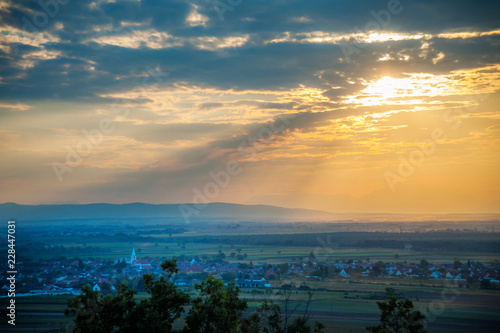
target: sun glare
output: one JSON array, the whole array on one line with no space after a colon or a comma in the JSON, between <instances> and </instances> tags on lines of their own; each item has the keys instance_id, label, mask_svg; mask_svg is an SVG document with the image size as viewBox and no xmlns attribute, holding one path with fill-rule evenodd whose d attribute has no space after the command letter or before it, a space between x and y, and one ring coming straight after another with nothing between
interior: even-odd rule
<instances>
[{"instance_id":1,"label":"sun glare","mask_svg":"<svg viewBox=\"0 0 500 333\"><path fill-rule=\"evenodd\" d=\"M447 84L447 78L424 74L412 74L404 78L394 78L389 76L385 76L375 81L368 83L366 88L361 91L358 95L349 97L348 101L357 104L361 104L366 106L381 105L405 105L422 103L424 98L441 95L446 92L450 94L450 88Z\"/></svg>"},{"instance_id":2,"label":"sun glare","mask_svg":"<svg viewBox=\"0 0 500 333\"><path fill-rule=\"evenodd\" d=\"M454 71L449 74L443 75L436 75L425 73L403 74L407 76L400 78L394 78L390 76L386 76L374 81L369 81L365 83L366 88L355 95L350 96L345 99L346 102L365 106L386 105L406 105L428 103L428 97L449 96L465 96L473 94L478 94L491 93L500 88L500 66L495 65L485 68L479 68L467 70ZM488 70L489 75L485 76L484 72Z\"/></svg>"},{"instance_id":3,"label":"sun glare","mask_svg":"<svg viewBox=\"0 0 500 333\"><path fill-rule=\"evenodd\" d=\"M388 76L385 76L375 82L375 84L367 88L364 93L366 93L379 96L386 100L392 98L398 97L402 95L408 95L413 93L413 89L412 84L409 79L395 79Z\"/></svg>"},{"instance_id":4,"label":"sun glare","mask_svg":"<svg viewBox=\"0 0 500 333\"><path fill-rule=\"evenodd\" d=\"M414 97L420 96L420 89L417 89L415 79L413 78L393 78L389 76L384 76L378 80L370 83L367 86L359 95L353 97L350 101L357 104L370 105L397 104L409 104L415 102Z\"/></svg>"}]
</instances>

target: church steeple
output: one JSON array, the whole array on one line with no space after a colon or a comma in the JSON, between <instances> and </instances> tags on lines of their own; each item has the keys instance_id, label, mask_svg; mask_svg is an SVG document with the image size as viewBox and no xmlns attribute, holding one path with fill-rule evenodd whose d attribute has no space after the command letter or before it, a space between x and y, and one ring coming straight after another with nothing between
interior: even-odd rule
<instances>
[{"instance_id":1,"label":"church steeple","mask_svg":"<svg viewBox=\"0 0 500 333\"><path fill-rule=\"evenodd\" d=\"M131 255L130 263L132 264L136 259L137 259L135 251L135 249L134 247Z\"/></svg>"}]
</instances>

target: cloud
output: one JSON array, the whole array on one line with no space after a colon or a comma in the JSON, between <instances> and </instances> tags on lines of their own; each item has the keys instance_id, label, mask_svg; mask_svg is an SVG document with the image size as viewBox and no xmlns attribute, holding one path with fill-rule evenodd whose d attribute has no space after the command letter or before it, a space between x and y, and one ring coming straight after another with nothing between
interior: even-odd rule
<instances>
[{"instance_id":1,"label":"cloud","mask_svg":"<svg viewBox=\"0 0 500 333\"><path fill-rule=\"evenodd\" d=\"M331 0L308 2L294 0L244 1L219 17L212 0L72 1L62 4L49 15L36 0L3 2L0 6L0 82L1 152L10 162L0 168L0 179L19 191L11 198L5 189L0 196L8 201L24 200L40 203L36 196L47 188L54 200L179 202L192 200L193 190L211 180L209 172L223 169L228 161L236 160L245 171L221 194L220 201L289 203L311 206L322 194L354 209L397 206L382 203L395 198L388 191L382 175L399 164L399 156L417 148L416 140L427 139L434 126L445 129L449 138L421 169L421 174L405 181L401 206L410 209L412 189L423 195L426 184L434 184L444 175L447 188L438 189L442 196L457 188L452 182L464 178L486 186L486 175L491 176L490 185L499 183L490 170L497 160L493 152L498 151L498 126L497 97L482 102L477 96L497 96L499 87L499 6L496 0L478 4L471 1L400 1L401 12L387 16L387 1ZM54 160L64 162L67 145L74 147L87 137L82 132L97 129L102 118L113 120L114 128L60 185L49 167ZM454 129L442 120L446 110L459 110L460 128ZM357 50L347 59L343 48L347 45ZM487 172L470 174L474 169L471 160ZM495 191L484 189L478 196L479 201ZM128 108L128 115L117 115L116 108ZM327 208L328 202L322 199L318 208ZM162 74L160 79L151 76L151 70ZM438 209L437 205L426 203L427 209ZM464 201L465 196L460 192L455 199ZM479 192L482 186L470 186Z\"/></svg>"},{"instance_id":2,"label":"cloud","mask_svg":"<svg viewBox=\"0 0 500 333\"><path fill-rule=\"evenodd\" d=\"M34 107L33 106L25 104L18 103L16 104L8 104L0 103L0 108L2 109L6 109L10 111L25 111L30 109Z\"/></svg>"},{"instance_id":3,"label":"cloud","mask_svg":"<svg viewBox=\"0 0 500 333\"><path fill-rule=\"evenodd\" d=\"M107 36L102 36L88 40L88 42L94 42L103 45L111 45L126 48L139 49L137 48L144 47L154 49L158 49L179 46L183 44L179 41L174 41L172 36L164 32L160 32L150 29L148 30L136 30L127 34L123 34Z\"/></svg>"},{"instance_id":4,"label":"cloud","mask_svg":"<svg viewBox=\"0 0 500 333\"><path fill-rule=\"evenodd\" d=\"M198 12L198 6L194 4L190 5L192 6L191 10L189 14L186 18L186 22L188 25L193 27L198 26L206 26L209 19L208 17Z\"/></svg>"},{"instance_id":5,"label":"cloud","mask_svg":"<svg viewBox=\"0 0 500 333\"><path fill-rule=\"evenodd\" d=\"M209 110L220 108L224 106L224 104L223 103L215 102L203 102L205 103L201 103L197 106L200 110L204 110L211 111Z\"/></svg>"}]
</instances>

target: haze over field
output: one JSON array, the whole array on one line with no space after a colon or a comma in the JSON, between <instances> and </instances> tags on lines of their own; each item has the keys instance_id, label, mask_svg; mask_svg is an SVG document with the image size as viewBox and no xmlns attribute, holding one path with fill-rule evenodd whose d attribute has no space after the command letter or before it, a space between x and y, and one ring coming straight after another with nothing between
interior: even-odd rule
<instances>
[{"instance_id":1,"label":"haze over field","mask_svg":"<svg viewBox=\"0 0 500 333\"><path fill-rule=\"evenodd\" d=\"M246 205L223 203L212 203L204 205L202 209L196 209L196 206L189 204L147 204L141 203L119 204L78 204L42 205L21 205L13 203L0 204L0 216L25 222L34 221L64 221L71 224L71 220L85 220L102 223L109 219L127 221L134 219L143 223L149 222L153 223L164 222L189 224L192 220L196 221L227 222L241 221L280 222L306 221L327 222L417 222L425 222L432 223L438 221L455 222L454 225L467 229L487 225L487 230L490 230L499 223L500 214L397 214L375 213L333 213L319 210L297 209L265 205ZM442 224L440 228L447 229L450 225ZM365 223L361 229L366 228Z\"/></svg>"},{"instance_id":2,"label":"haze over field","mask_svg":"<svg viewBox=\"0 0 500 333\"><path fill-rule=\"evenodd\" d=\"M226 202L240 204L261 204L335 212L382 213L500 213L500 176L498 172L500 147L500 6L498 1L303 1L234 1L239 4L218 8L212 0L186 1L71 1L44 9L37 1L4 1L0 5L0 91L0 201L33 204L61 202L154 203Z\"/></svg>"}]
</instances>

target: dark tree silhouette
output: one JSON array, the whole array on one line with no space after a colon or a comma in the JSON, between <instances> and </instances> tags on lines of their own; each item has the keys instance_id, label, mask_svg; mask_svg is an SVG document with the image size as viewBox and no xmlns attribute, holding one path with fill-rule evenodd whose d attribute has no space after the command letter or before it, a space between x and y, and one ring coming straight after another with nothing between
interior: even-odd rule
<instances>
[{"instance_id":1,"label":"dark tree silhouette","mask_svg":"<svg viewBox=\"0 0 500 333\"><path fill-rule=\"evenodd\" d=\"M68 307L65 312L66 316L76 315L75 322L74 332L86 332L91 333L120 331L125 333L123 319L127 317L129 312L135 308L135 302L133 298L136 292L127 288L126 284L121 284L118 289L119 293L116 297L109 295L105 297L98 292L92 290L91 286L87 285L82 288L82 294L68 300Z\"/></svg>"},{"instance_id":2,"label":"dark tree silhouette","mask_svg":"<svg viewBox=\"0 0 500 333\"><path fill-rule=\"evenodd\" d=\"M319 333L323 333L324 325L316 321L312 329L308 322L307 307L302 316L297 318L288 325L286 323L287 316L285 312L285 323L283 321L280 307L271 301L264 300L264 303L253 313L247 318L242 320L239 333Z\"/></svg>"},{"instance_id":3,"label":"dark tree silhouette","mask_svg":"<svg viewBox=\"0 0 500 333\"><path fill-rule=\"evenodd\" d=\"M82 294L68 300L68 307L65 312L68 317L76 314L74 332L160 332L172 332L173 322L178 319L183 311L183 306L189 302L189 295L177 290L176 286L170 281L170 277L177 272L175 260L163 262L162 267L167 274L167 278L161 277L156 280L150 273L143 276L145 290L150 294L150 298L142 300L138 305L134 300L135 290L129 289L125 283L120 285L116 296L112 295L104 296L87 285L82 288Z\"/></svg>"},{"instance_id":4,"label":"dark tree silhouette","mask_svg":"<svg viewBox=\"0 0 500 333\"><path fill-rule=\"evenodd\" d=\"M238 287L232 282L225 288L222 280L209 276L206 280L195 287L199 291L200 296L192 301L193 305L186 318L186 326L184 332L217 333L237 333L241 316L243 312L247 307L247 301L238 299Z\"/></svg>"},{"instance_id":5,"label":"dark tree silhouette","mask_svg":"<svg viewBox=\"0 0 500 333\"><path fill-rule=\"evenodd\" d=\"M427 333L423 324L425 318L424 314L417 310L414 310L414 305L409 299L399 300L394 296L390 295L387 301L381 301L376 303L381 311L380 324L376 326L371 326L367 327L367 330L373 333Z\"/></svg>"},{"instance_id":6,"label":"dark tree silhouette","mask_svg":"<svg viewBox=\"0 0 500 333\"><path fill-rule=\"evenodd\" d=\"M242 315L247 308L247 301L238 299L239 289L233 282L224 287L224 282L209 275L204 282L195 286L199 293L198 297L191 301L192 306L185 318L185 327L180 331L174 331L174 322L179 319L184 311L184 307L190 303L189 296L183 292L178 290L171 278L177 271L176 260L163 262L162 267L166 274L156 280L150 273L143 276L143 286L149 296L138 303L134 298L136 291L128 288L126 283L119 284L116 295L106 295L92 290L91 285L85 285L80 295L68 300L68 307L64 313L68 316L74 316L74 332L81 333L104 333L108 332L127 333L156 332L215 333L311 333L312 328L308 324L307 310L312 297L311 293L303 316L297 318L287 325L287 321L292 312L287 310L283 316L278 305L266 301L248 318L244 319ZM322 333L324 326L316 322L313 329L313 333ZM285 318L284 323L281 316Z\"/></svg>"}]
</instances>

